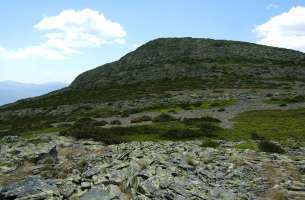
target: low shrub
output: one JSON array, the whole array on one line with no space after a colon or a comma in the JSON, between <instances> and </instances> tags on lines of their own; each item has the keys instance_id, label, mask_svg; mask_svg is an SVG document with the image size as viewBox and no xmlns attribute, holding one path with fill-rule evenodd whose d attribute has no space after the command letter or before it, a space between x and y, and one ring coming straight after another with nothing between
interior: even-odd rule
<instances>
[{"instance_id":1,"label":"low shrub","mask_svg":"<svg viewBox=\"0 0 305 200\"><path fill-rule=\"evenodd\" d=\"M62 128L67 128L72 126L72 124L70 123L61 123L57 125L57 127Z\"/></svg>"},{"instance_id":2,"label":"low shrub","mask_svg":"<svg viewBox=\"0 0 305 200\"><path fill-rule=\"evenodd\" d=\"M179 105L182 109L187 110L191 110L191 104L189 103L183 103Z\"/></svg>"},{"instance_id":3,"label":"low shrub","mask_svg":"<svg viewBox=\"0 0 305 200\"><path fill-rule=\"evenodd\" d=\"M219 146L219 143L215 141L210 139L207 139L203 141L201 145L201 147L205 147L216 148Z\"/></svg>"},{"instance_id":4,"label":"low shrub","mask_svg":"<svg viewBox=\"0 0 305 200\"><path fill-rule=\"evenodd\" d=\"M216 123L220 123L221 121L219 119L208 116L204 116L206 117L196 118L184 118L183 121L184 124L188 124L188 125L193 123L196 122L205 122Z\"/></svg>"},{"instance_id":5,"label":"low shrub","mask_svg":"<svg viewBox=\"0 0 305 200\"><path fill-rule=\"evenodd\" d=\"M162 113L162 114L156 117L151 121L156 122L165 122L176 121L177 119L172 116L168 114Z\"/></svg>"},{"instance_id":6,"label":"low shrub","mask_svg":"<svg viewBox=\"0 0 305 200\"><path fill-rule=\"evenodd\" d=\"M90 126L91 126L97 121L93 119L88 117L84 117L86 118L81 118L76 121L74 125L75 126L85 126L83 125Z\"/></svg>"},{"instance_id":7,"label":"low shrub","mask_svg":"<svg viewBox=\"0 0 305 200\"><path fill-rule=\"evenodd\" d=\"M257 148L257 143L254 141L248 141L235 145L235 148L240 149L246 149L257 150L258 146Z\"/></svg>"},{"instance_id":8,"label":"low shrub","mask_svg":"<svg viewBox=\"0 0 305 200\"><path fill-rule=\"evenodd\" d=\"M133 119L132 118L130 122L133 123L138 123L148 121L152 121L152 118L150 116L144 115L145 116L140 116Z\"/></svg>"},{"instance_id":9,"label":"low shrub","mask_svg":"<svg viewBox=\"0 0 305 200\"><path fill-rule=\"evenodd\" d=\"M285 153L285 150L279 145L275 143L265 140L263 141L261 141L258 145L259 149L264 152L273 153L277 153L281 154Z\"/></svg>"},{"instance_id":10,"label":"low shrub","mask_svg":"<svg viewBox=\"0 0 305 200\"><path fill-rule=\"evenodd\" d=\"M71 136L77 139L92 139L97 141L101 141L105 143L107 145L115 144L119 144L125 142L125 141L120 135L113 133L111 129L99 128L91 126L83 126L81 127L73 127L65 131L61 132L62 135Z\"/></svg>"},{"instance_id":11,"label":"low shrub","mask_svg":"<svg viewBox=\"0 0 305 200\"><path fill-rule=\"evenodd\" d=\"M121 121L117 120L114 120L109 123L112 125L121 125L122 124Z\"/></svg>"},{"instance_id":12,"label":"low shrub","mask_svg":"<svg viewBox=\"0 0 305 200\"><path fill-rule=\"evenodd\" d=\"M251 139L256 140L264 140L265 139L264 136L263 136L259 134L255 131L252 131L250 134Z\"/></svg>"},{"instance_id":13,"label":"low shrub","mask_svg":"<svg viewBox=\"0 0 305 200\"><path fill-rule=\"evenodd\" d=\"M197 137L198 135L195 131L188 129L182 129L184 130L178 129L171 129L173 130L169 130L161 134L161 135L163 138L176 140L177 139L187 139Z\"/></svg>"},{"instance_id":14,"label":"low shrub","mask_svg":"<svg viewBox=\"0 0 305 200\"><path fill-rule=\"evenodd\" d=\"M298 103L305 102L305 96L300 95L296 95L298 96L295 96L289 99L288 102L291 103Z\"/></svg>"},{"instance_id":15,"label":"low shrub","mask_svg":"<svg viewBox=\"0 0 305 200\"><path fill-rule=\"evenodd\" d=\"M218 107L222 106L221 103L217 102L212 102L210 105L210 107Z\"/></svg>"},{"instance_id":16,"label":"low shrub","mask_svg":"<svg viewBox=\"0 0 305 200\"><path fill-rule=\"evenodd\" d=\"M102 121L98 121L94 122L94 126L104 126L108 124L108 122L103 120Z\"/></svg>"},{"instance_id":17,"label":"low shrub","mask_svg":"<svg viewBox=\"0 0 305 200\"><path fill-rule=\"evenodd\" d=\"M267 92L266 97L273 97L273 94L272 93L268 93Z\"/></svg>"},{"instance_id":18,"label":"low shrub","mask_svg":"<svg viewBox=\"0 0 305 200\"><path fill-rule=\"evenodd\" d=\"M220 128L212 123L208 122L204 122L200 124L200 130L202 135L209 138L214 137L218 136L216 134L216 133L219 129Z\"/></svg>"}]
</instances>

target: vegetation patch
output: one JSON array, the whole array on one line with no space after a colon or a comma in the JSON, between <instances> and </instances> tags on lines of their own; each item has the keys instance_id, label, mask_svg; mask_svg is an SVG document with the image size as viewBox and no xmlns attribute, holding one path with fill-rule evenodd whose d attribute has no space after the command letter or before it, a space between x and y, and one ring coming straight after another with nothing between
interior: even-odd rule
<instances>
[{"instance_id":1,"label":"vegetation patch","mask_svg":"<svg viewBox=\"0 0 305 200\"><path fill-rule=\"evenodd\" d=\"M213 140L209 139L205 139L205 141L204 139L201 145L201 147L202 147L217 148L219 145L219 143Z\"/></svg>"},{"instance_id":2,"label":"vegetation patch","mask_svg":"<svg viewBox=\"0 0 305 200\"><path fill-rule=\"evenodd\" d=\"M153 119L153 122L167 122L176 121L177 119L170 115L165 113L163 113Z\"/></svg>"},{"instance_id":3,"label":"vegetation patch","mask_svg":"<svg viewBox=\"0 0 305 200\"><path fill-rule=\"evenodd\" d=\"M129 122L134 123L139 123L147 121L152 121L152 118L150 116L144 115L145 116L141 116L131 119L131 121Z\"/></svg>"},{"instance_id":4,"label":"vegetation patch","mask_svg":"<svg viewBox=\"0 0 305 200\"><path fill-rule=\"evenodd\" d=\"M261 151L271 153L277 153L281 154L285 153L285 150L279 145L275 143L269 141L263 140L265 141L261 141L258 146Z\"/></svg>"},{"instance_id":5,"label":"vegetation patch","mask_svg":"<svg viewBox=\"0 0 305 200\"><path fill-rule=\"evenodd\" d=\"M225 129L221 130L218 134L218 138L222 139L237 140L246 140L250 139L261 140L265 139L268 140L272 140L280 142L284 142L290 139L297 141L305 141L305 128L304 124L305 118L305 109L297 109L293 110L273 110L255 111L251 111L245 112L240 114L232 120L234 123L234 129Z\"/></svg>"},{"instance_id":6,"label":"vegetation patch","mask_svg":"<svg viewBox=\"0 0 305 200\"><path fill-rule=\"evenodd\" d=\"M240 149L245 149L258 150L258 146L256 142L254 141L245 141L247 142L243 142L239 144L235 145L235 148Z\"/></svg>"},{"instance_id":7,"label":"vegetation patch","mask_svg":"<svg viewBox=\"0 0 305 200\"><path fill-rule=\"evenodd\" d=\"M207 117L203 117L205 118L191 119L184 121L177 121L179 120L172 121L172 118L153 123L148 125L142 125L127 127L120 127L102 128L96 127L90 123L86 123L86 120L81 123L75 123L75 125L67 130L62 132L63 135L67 135L72 136L78 139L92 139L102 141L109 144L112 143L111 137L115 140L112 142L121 141L147 141L170 140L189 140L198 138L209 137L214 137L218 134L215 133L221 129L218 127L218 123L207 121L217 121L216 119Z\"/></svg>"},{"instance_id":8,"label":"vegetation patch","mask_svg":"<svg viewBox=\"0 0 305 200\"><path fill-rule=\"evenodd\" d=\"M204 109L219 108L223 108L229 106L235 105L238 104L238 101L233 99L228 99L230 100L216 100L204 102L204 103L199 107Z\"/></svg>"},{"instance_id":9,"label":"vegetation patch","mask_svg":"<svg viewBox=\"0 0 305 200\"><path fill-rule=\"evenodd\" d=\"M298 95L296 96L284 98L277 98L273 97L265 101L267 103L274 104L278 104L282 106L284 106L290 103L304 103L305 101L305 96L301 95Z\"/></svg>"},{"instance_id":10,"label":"vegetation patch","mask_svg":"<svg viewBox=\"0 0 305 200\"><path fill-rule=\"evenodd\" d=\"M31 140L36 138L39 135L49 133L62 132L60 131L66 130L66 128L60 127L57 128L53 127L52 128L48 128L34 131L29 131L18 134L25 139Z\"/></svg>"}]
</instances>

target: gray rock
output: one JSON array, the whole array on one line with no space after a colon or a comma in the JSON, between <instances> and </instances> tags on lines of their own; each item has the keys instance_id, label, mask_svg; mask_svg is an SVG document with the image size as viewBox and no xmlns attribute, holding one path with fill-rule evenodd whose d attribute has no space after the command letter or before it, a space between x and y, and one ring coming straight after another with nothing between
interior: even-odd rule
<instances>
[{"instance_id":1,"label":"gray rock","mask_svg":"<svg viewBox=\"0 0 305 200\"><path fill-rule=\"evenodd\" d=\"M32 196L44 198L51 195L52 196L58 196L59 194L58 188L54 185L51 185L47 183L39 177L37 176L27 177L26 179L19 182L10 184L2 188L0 188L0 199L8 199L23 198L28 197L29 200L31 196Z\"/></svg>"},{"instance_id":2,"label":"gray rock","mask_svg":"<svg viewBox=\"0 0 305 200\"><path fill-rule=\"evenodd\" d=\"M154 194L159 188L159 179L156 177L152 177L148 179L141 184L140 183L139 188L141 192L141 193L148 194Z\"/></svg>"},{"instance_id":3,"label":"gray rock","mask_svg":"<svg viewBox=\"0 0 305 200\"><path fill-rule=\"evenodd\" d=\"M2 138L2 142L7 143L14 143L18 142L20 138L17 136L5 136Z\"/></svg>"},{"instance_id":4,"label":"gray rock","mask_svg":"<svg viewBox=\"0 0 305 200\"><path fill-rule=\"evenodd\" d=\"M84 171L82 175L86 178L91 178L91 177L100 173L100 170L98 168L94 167L90 167L90 168Z\"/></svg>"},{"instance_id":5,"label":"gray rock","mask_svg":"<svg viewBox=\"0 0 305 200\"><path fill-rule=\"evenodd\" d=\"M76 190L76 185L71 182L72 181L69 181L65 182L61 185L59 187L59 191L61 195L63 195L64 198L67 198L71 196Z\"/></svg>"},{"instance_id":6,"label":"gray rock","mask_svg":"<svg viewBox=\"0 0 305 200\"><path fill-rule=\"evenodd\" d=\"M58 163L58 153L56 147L57 146L53 146L52 148L46 150L46 152L41 153L35 158L32 160L37 164L54 164Z\"/></svg>"},{"instance_id":7,"label":"gray rock","mask_svg":"<svg viewBox=\"0 0 305 200\"><path fill-rule=\"evenodd\" d=\"M81 185L81 189L84 189L82 190L87 189L91 188L91 186L90 182L82 182Z\"/></svg>"},{"instance_id":8,"label":"gray rock","mask_svg":"<svg viewBox=\"0 0 305 200\"><path fill-rule=\"evenodd\" d=\"M86 193L82 196L81 196L80 200L110 200L115 199L116 195L111 193L110 191L104 188L93 188L88 192Z\"/></svg>"}]
</instances>

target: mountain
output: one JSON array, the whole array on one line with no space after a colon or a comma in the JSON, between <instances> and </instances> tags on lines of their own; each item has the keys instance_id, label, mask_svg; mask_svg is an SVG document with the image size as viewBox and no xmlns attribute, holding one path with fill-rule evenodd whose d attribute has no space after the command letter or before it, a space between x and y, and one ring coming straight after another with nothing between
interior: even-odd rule
<instances>
[{"instance_id":1,"label":"mountain","mask_svg":"<svg viewBox=\"0 0 305 200\"><path fill-rule=\"evenodd\" d=\"M0 83L0 105L1 105L14 102L21 99L38 96L41 95L48 93L52 91L60 89L66 86L66 84L62 83L56 83L36 84L32 84L22 83L11 81L3 81L1 82Z\"/></svg>"},{"instance_id":2,"label":"mountain","mask_svg":"<svg viewBox=\"0 0 305 200\"><path fill-rule=\"evenodd\" d=\"M305 59L305 54L292 50L277 48L242 42L205 39L183 38L164 38L151 41L139 48L135 51L128 54L118 61L98 67L82 74L72 83L71 88L78 89L130 84L149 81L171 80L189 78L210 81L216 79L223 81L236 83L237 79L246 82L250 79L261 78L265 80L284 78L294 78L303 79L304 75Z\"/></svg>"},{"instance_id":3,"label":"mountain","mask_svg":"<svg viewBox=\"0 0 305 200\"><path fill-rule=\"evenodd\" d=\"M162 38L148 42L134 51L126 55L119 60L96 68L79 75L72 83L69 87L47 95L18 102L8 106L4 109L12 109L46 107L71 104L111 102L121 100L145 98L154 97L166 94L169 91L175 91L201 89L226 88L273 88L294 87L305 82L305 54L297 51L254 44L245 42L192 38Z\"/></svg>"}]
</instances>

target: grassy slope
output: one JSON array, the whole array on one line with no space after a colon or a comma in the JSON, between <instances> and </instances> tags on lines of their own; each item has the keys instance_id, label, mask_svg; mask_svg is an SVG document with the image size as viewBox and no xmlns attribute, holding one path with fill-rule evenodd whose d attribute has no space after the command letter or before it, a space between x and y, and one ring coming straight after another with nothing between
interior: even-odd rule
<instances>
[{"instance_id":1,"label":"grassy slope","mask_svg":"<svg viewBox=\"0 0 305 200\"><path fill-rule=\"evenodd\" d=\"M280 141L284 141L289 138L293 139L297 141L305 141L305 128L304 124L305 118L305 109L299 109L295 110L289 110L285 111L281 110L254 111L252 111L243 113L234 118L235 125L233 130L224 130L220 133L220 137L226 139L240 140L243 139L251 139L251 133L255 132L264 137L268 139Z\"/></svg>"}]
</instances>

